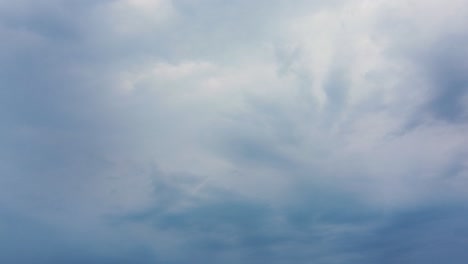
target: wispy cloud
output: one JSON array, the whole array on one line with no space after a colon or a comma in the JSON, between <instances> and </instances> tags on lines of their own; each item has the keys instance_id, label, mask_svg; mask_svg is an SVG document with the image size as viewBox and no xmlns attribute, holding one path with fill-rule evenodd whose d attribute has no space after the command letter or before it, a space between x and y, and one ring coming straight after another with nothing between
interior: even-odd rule
<instances>
[{"instance_id":1,"label":"wispy cloud","mask_svg":"<svg viewBox=\"0 0 468 264\"><path fill-rule=\"evenodd\" d=\"M0 1L0 144L0 229L6 231L0 240L0 261L7 263L183 263L204 262L227 263L415 263L440 262L461 263L465 258L466 209L468 126L467 30L468 6L463 0L397 1L259 1L175 0L29 1Z\"/></svg>"}]
</instances>

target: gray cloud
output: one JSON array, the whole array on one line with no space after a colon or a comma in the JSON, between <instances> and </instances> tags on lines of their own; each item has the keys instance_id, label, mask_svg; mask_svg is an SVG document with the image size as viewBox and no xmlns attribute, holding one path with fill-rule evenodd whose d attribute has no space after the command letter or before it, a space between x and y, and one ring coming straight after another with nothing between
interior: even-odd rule
<instances>
[{"instance_id":1,"label":"gray cloud","mask_svg":"<svg viewBox=\"0 0 468 264\"><path fill-rule=\"evenodd\" d=\"M428 57L427 64L429 65L428 74L432 78L435 86L434 97L430 102L429 106L433 113L439 118L449 121L466 121L466 109L463 99L467 95L468 87L468 80L465 73L468 66L466 63L466 56L467 52L465 48L468 40L468 37L454 37L448 36L442 43L436 46Z\"/></svg>"},{"instance_id":2,"label":"gray cloud","mask_svg":"<svg viewBox=\"0 0 468 264\"><path fill-rule=\"evenodd\" d=\"M143 0L97 1L47 1L39 4L27 0L0 4L0 119L0 229L6 231L0 240L0 261L7 263L188 263L199 262L232 263L394 263L460 262L467 257L463 250L466 218L466 180L466 58L465 16L468 6L459 0L406 4L405 0L392 3L361 1L298 1L293 4L286 1L226 2L214 0L188 1Z\"/></svg>"},{"instance_id":3,"label":"gray cloud","mask_svg":"<svg viewBox=\"0 0 468 264\"><path fill-rule=\"evenodd\" d=\"M152 254L143 248L130 247L122 248L117 241L108 244L98 243L102 239L96 233L91 236L71 230L62 228L56 225L52 225L11 211L2 210L0 225L3 236L1 241L2 251L1 261L7 263L44 263L55 262L78 263L126 263L130 261L137 263L154 263L155 258ZM110 246L115 248L109 251ZM117 248L121 248L120 251L115 249Z\"/></svg>"}]
</instances>

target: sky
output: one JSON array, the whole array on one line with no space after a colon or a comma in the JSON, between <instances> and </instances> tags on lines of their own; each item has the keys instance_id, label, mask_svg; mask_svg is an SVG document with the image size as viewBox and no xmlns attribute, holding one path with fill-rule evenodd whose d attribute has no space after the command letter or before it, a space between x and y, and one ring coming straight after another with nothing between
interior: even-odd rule
<instances>
[{"instance_id":1,"label":"sky","mask_svg":"<svg viewBox=\"0 0 468 264\"><path fill-rule=\"evenodd\" d=\"M468 8L466 0L232 0L0 0L0 263L29 264L63 263L74 264L177 264L200 263L247 264L452 263L466 263L468 236Z\"/></svg>"}]
</instances>

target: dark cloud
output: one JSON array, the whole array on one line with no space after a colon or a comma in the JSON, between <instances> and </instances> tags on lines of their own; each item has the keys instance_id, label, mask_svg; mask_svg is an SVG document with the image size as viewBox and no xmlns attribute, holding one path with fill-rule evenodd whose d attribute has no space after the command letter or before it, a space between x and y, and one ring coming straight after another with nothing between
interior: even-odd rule
<instances>
[{"instance_id":1,"label":"dark cloud","mask_svg":"<svg viewBox=\"0 0 468 264\"><path fill-rule=\"evenodd\" d=\"M42 186L42 181L65 182L74 177L82 177L86 170L95 166L94 161L100 145L100 120L95 118L100 114L95 100L98 92L94 92L89 81L73 71L84 65L78 54L80 48L72 29L76 24L74 18L80 17L80 10L76 9L76 14L67 9L73 17L63 16L64 21L54 17L59 15L56 9L62 10L59 2L36 7L25 2L19 8L9 12L7 7L5 11L8 15L2 16L1 23L6 42L2 48L2 62L0 66L0 84L3 88L2 91L0 111L4 121L1 125L4 145L3 151L8 152L7 162L15 171L5 171L2 178L7 177L21 185L31 185ZM22 186L15 186L19 193ZM41 186L35 191L43 192ZM52 174L61 174L56 177Z\"/></svg>"},{"instance_id":2,"label":"dark cloud","mask_svg":"<svg viewBox=\"0 0 468 264\"><path fill-rule=\"evenodd\" d=\"M349 195L328 189L308 189L304 188L304 192L297 192L297 201L294 205L282 206L254 202L225 191L221 192L217 191L213 192L210 199L191 208L186 209L160 208L126 216L117 221L117 225L149 225L157 232L168 232L172 238L180 240L178 251L185 253L176 257L173 263L185 263L189 261L203 261L209 259L215 259L224 263L235 263L241 260L247 263L258 263L266 261L277 263L286 263L292 261L296 263L307 263L313 260L323 264L335 258L336 263L347 263L352 259L357 259L362 249L353 247L354 243L366 241L374 238L371 232L382 217L379 213L365 210L357 201L352 202ZM174 257L171 255L165 262Z\"/></svg>"},{"instance_id":3,"label":"dark cloud","mask_svg":"<svg viewBox=\"0 0 468 264\"><path fill-rule=\"evenodd\" d=\"M435 45L431 51L423 61L427 68L428 77L432 82L434 86L434 95L432 99L429 103L429 109L433 112L436 117L449 122L455 122L466 121L466 99L468 88L468 78L466 74L468 67L467 61L468 55L468 49L466 48L468 43L468 36L454 36L448 35L441 41Z\"/></svg>"},{"instance_id":4,"label":"dark cloud","mask_svg":"<svg viewBox=\"0 0 468 264\"><path fill-rule=\"evenodd\" d=\"M29 263L40 264L53 262L58 263L126 263L131 262L144 264L149 263L154 263L155 259L151 252L146 251L143 248L125 249L120 252L116 250L107 251L107 248L111 245L99 244L100 239L98 233L90 237L74 230L69 226L65 229L61 227L54 225L16 213L5 210L0 211L0 228L2 231L2 238L0 239L1 251L0 261L7 263L13 263L24 264ZM110 243L114 246L118 247L118 243Z\"/></svg>"},{"instance_id":5,"label":"dark cloud","mask_svg":"<svg viewBox=\"0 0 468 264\"><path fill-rule=\"evenodd\" d=\"M441 261L448 261L452 263L462 263L466 258L467 254L464 249L465 239L468 226L466 225L467 209L463 206L430 206L426 208L421 208L396 215L389 221L380 228L377 229L372 237L359 247L368 249L370 261L378 261L384 263L438 263Z\"/></svg>"}]
</instances>

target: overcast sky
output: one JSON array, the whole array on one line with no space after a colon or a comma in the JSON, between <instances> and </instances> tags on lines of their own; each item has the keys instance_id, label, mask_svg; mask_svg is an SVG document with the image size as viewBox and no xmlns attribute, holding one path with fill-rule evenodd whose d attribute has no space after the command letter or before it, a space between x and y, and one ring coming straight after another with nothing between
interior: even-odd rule
<instances>
[{"instance_id":1,"label":"overcast sky","mask_svg":"<svg viewBox=\"0 0 468 264\"><path fill-rule=\"evenodd\" d=\"M221 263L226 264L376 264L466 263L468 239L468 8L467 0L35 0L0 0L0 263L10 264L157 264Z\"/></svg>"}]
</instances>

